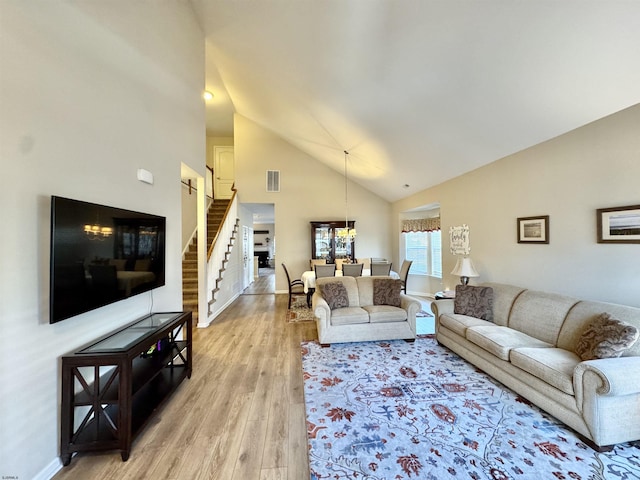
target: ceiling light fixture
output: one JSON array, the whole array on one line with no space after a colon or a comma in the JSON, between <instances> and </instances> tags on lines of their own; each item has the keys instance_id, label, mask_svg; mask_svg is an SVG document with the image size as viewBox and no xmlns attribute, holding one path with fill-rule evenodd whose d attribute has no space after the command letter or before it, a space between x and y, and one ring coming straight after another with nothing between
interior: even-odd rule
<instances>
[{"instance_id":1,"label":"ceiling light fixture","mask_svg":"<svg viewBox=\"0 0 640 480\"><path fill-rule=\"evenodd\" d=\"M345 150L344 153L344 167L345 189L345 228L337 230L338 235L342 237L346 237L345 242L347 246L348 255L350 255L350 250L351 243L355 237L357 233L355 228L349 228L348 211L348 180L347 159L349 152Z\"/></svg>"}]
</instances>

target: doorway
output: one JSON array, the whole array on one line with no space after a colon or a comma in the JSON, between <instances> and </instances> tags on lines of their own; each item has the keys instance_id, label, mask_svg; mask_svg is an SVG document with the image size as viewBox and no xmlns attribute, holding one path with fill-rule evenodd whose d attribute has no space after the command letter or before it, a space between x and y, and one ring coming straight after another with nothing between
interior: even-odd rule
<instances>
[{"instance_id":1,"label":"doorway","mask_svg":"<svg viewBox=\"0 0 640 480\"><path fill-rule=\"evenodd\" d=\"M275 294L275 278L276 260L277 254L276 247L275 204L248 203L241 206L245 208L251 213L252 217L253 234L252 243L254 256L253 261L254 270L253 283L246 289L244 293L261 294Z\"/></svg>"}]
</instances>

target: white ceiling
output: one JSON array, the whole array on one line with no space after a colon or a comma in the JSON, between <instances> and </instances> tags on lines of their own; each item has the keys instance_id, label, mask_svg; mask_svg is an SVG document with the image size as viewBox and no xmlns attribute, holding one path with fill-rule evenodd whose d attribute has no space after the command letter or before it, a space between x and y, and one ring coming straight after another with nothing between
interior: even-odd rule
<instances>
[{"instance_id":1,"label":"white ceiling","mask_svg":"<svg viewBox=\"0 0 640 480\"><path fill-rule=\"evenodd\" d=\"M207 126L210 136L232 136L232 116L234 111L257 123L339 172L344 172L344 149L349 151L349 178L392 202L640 102L640 1L478 0L313 0L265 1L191 0L206 35L206 87L216 95L207 108Z\"/></svg>"}]
</instances>

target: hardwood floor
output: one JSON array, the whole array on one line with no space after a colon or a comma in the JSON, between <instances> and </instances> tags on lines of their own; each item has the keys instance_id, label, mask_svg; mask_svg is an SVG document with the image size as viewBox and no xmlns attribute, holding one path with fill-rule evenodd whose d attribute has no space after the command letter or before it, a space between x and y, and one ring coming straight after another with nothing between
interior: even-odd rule
<instances>
[{"instance_id":1,"label":"hardwood floor","mask_svg":"<svg viewBox=\"0 0 640 480\"><path fill-rule=\"evenodd\" d=\"M194 329L193 373L191 379L185 380L161 411L135 441L128 461L123 463L117 451L79 454L55 476L54 480L79 479L130 480L152 479L175 480L191 479L224 480L304 480L309 479L300 341L317 339L315 322L285 323L287 295L257 294L253 290L241 296L206 329ZM260 278L254 284L255 289L267 287L257 285L260 281L269 282L269 276Z\"/></svg>"}]
</instances>

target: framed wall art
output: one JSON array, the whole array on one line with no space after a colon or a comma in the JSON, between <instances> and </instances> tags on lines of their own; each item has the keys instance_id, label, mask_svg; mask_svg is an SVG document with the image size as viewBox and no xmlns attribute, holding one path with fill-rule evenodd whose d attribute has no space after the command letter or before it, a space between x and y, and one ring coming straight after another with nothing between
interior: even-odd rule
<instances>
[{"instance_id":1,"label":"framed wall art","mask_svg":"<svg viewBox=\"0 0 640 480\"><path fill-rule=\"evenodd\" d=\"M450 250L451 254L456 255L469 255L470 251L469 236L469 229L468 225L464 224L460 226L454 226L450 227L449 231L450 239Z\"/></svg>"},{"instance_id":2,"label":"framed wall art","mask_svg":"<svg viewBox=\"0 0 640 480\"><path fill-rule=\"evenodd\" d=\"M606 208L597 210L597 239L598 243L640 243L640 205Z\"/></svg>"},{"instance_id":3,"label":"framed wall art","mask_svg":"<svg viewBox=\"0 0 640 480\"><path fill-rule=\"evenodd\" d=\"M524 217L517 218L517 239L518 243L528 243L549 244L549 215L544 216Z\"/></svg>"}]
</instances>

